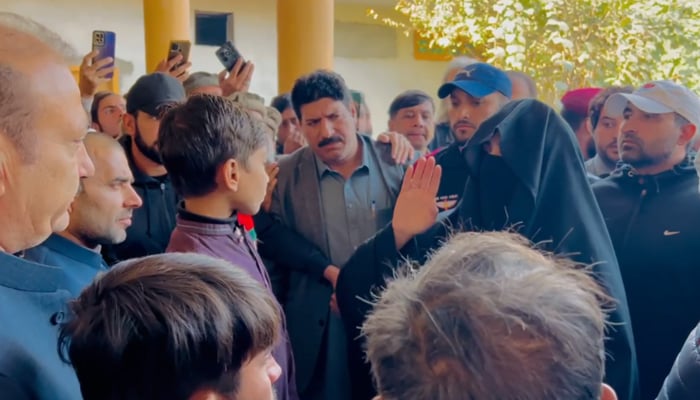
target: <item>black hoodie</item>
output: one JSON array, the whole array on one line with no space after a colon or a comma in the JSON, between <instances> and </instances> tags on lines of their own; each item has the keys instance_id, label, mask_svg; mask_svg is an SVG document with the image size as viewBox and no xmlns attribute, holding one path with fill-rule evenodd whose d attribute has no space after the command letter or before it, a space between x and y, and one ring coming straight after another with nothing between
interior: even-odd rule
<instances>
[{"instance_id":1,"label":"black hoodie","mask_svg":"<svg viewBox=\"0 0 700 400\"><path fill-rule=\"evenodd\" d=\"M423 263L431 250L447 237L449 229L477 231L509 228L517 231L544 248L586 264L597 263L593 269L597 279L618 304L609 319L618 326L609 330L610 339L607 343L606 382L613 386L621 399L636 399L637 377L633 339L625 293L613 248L601 214L589 185L581 156L573 132L555 111L541 102L528 99L511 102L481 125L464 151L468 175L462 199L444 223L439 223L417 237L397 254L395 250L393 230L390 225L360 247L341 271L336 290L337 299L349 338L358 338L357 326L361 325L370 307L357 297L367 299L373 287L383 287L385 279L390 277L403 254ZM496 130L500 133L501 158L493 157L483 151L483 144L489 141ZM360 366L358 355L361 344L355 341L350 344L354 369ZM353 387L368 387L359 381Z\"/></svg>"},{"instance_id":2,"label":"black hoodie","mask_svg":"<svg viewBox=\"0 0 700 400\"><path fill-rule=\"evenodd\" d=\"M656 396L673 364L677 353L687 336L700 319L700 291L697 286L700 281L700 269L697 263L700 243L700 194L698 190L698 178L692 163L685 161L670 170L654 175L639 175L631 166L625 166L613 172L611 176L593 185L593 189L605 218L617 255L629 302L638 357L641 394L643 399L651 399Z\"/></svg>"},{"instance_id":3,"label":"black hoodie","mask_svg":"<svg viewBox=\"0 0 700 400\"><path fill-rule=\"evenodd\" d=\"M170 180L167 175L159 177L152 177L140 171L134 162L131 146L131 137L125 136L121 141L125 151L134 179L133 187L144 203L141 207L133 211L132 224L126 231L128 236L125 241L116 245L103 247L103 256L109 265L131 258L163 253L168 245L171 234L175 226L175 219L178 200Z\"/></svg>"}]
</instances>

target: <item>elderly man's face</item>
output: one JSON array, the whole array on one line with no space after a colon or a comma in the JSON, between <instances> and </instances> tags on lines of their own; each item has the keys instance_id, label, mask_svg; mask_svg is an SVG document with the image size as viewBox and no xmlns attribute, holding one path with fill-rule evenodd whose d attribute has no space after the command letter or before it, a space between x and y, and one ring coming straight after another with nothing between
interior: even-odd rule
<instances>
[{"instance_id":1,"label":"elderly man's face","mask_svg":"<svg viewBox=\"0 0 700 400\"><path fill-rule=\"evenodd\" d=\"M22 134L31 140L34 157L22 159L20 150L10 146L7 141L0 142L7 157L3 165L7 174L4 185L4 212L22 220L13 228L29 246L40 243L52 232L64 230L69 222L68 209L77 191L80 178L94 174L94 167L86 152L83 141L88 127L87 115L82 106L78 89L67 67L56 60L25 61L19 68L29 79L28 94L32 100L31 105L34 109L33 123Z\"/></svg>"}]
</instances>

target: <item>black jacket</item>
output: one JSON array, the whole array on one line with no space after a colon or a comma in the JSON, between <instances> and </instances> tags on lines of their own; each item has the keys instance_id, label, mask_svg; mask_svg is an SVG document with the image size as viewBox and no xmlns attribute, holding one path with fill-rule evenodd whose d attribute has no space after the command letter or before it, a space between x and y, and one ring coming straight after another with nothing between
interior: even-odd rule
<instances>
[{"instance_id":1,"label":"black jacket","mask_svg":"<svg viewBox=\"0 0 700 400\"><path fill-rule=\"evenodd\" d=\"M553 109L535 100L521 100L510 103L480 126L464 152L468 168L463 173L468 174L463 197L444 223L439 223L412 241L399 254L394 249L393 229L390 225L360 247L341 271L336 290L338 303L350 338L358 337L357 326L361 325L370 306L357 298L368 299L373 288L381 287L392 274L402 254L424 263L430 250L439 247L439 243L447 237L449 229L472 230L514 229L546 249L587 264L596 263L593 269L598 280L618 303L609 320L619 325L609 331L611 337L607 344L606 381L614 387L622 399L636 399L637 378L635 353L625 293L612 245L588 182L577 143L572 131ZM490 139L496 130L500 133L501 165L483 151L483 144ZM361 342L352 342L354 362L358 364ZM505 184L492 180L492 170L509 181ZM357 388L363 384L355 381Z\"/></svg>"},{"instance_id":2,"label":"black jacket","mask_svg":"<svg viewBox=\"0 0 700 400\"><path fill-rule=\"evenodd\" d=\"M593 185L593 189L605 218L617 255L629 303L638 357L642 399L650 399L657 395L665 376L671 368L678 350L689 332L700 319L700 293L696 283L700 281L700 270L697 263L698 247L700 243L700 197L696 172L690 162L684 162L671 170L652 176L639 176L630 166L624 166L609 177Z\"/></svg>"},{"instance_id":3,"label":"black jacket","mask_svg":"<svg viewBox=\"0 0 700 400\"><path fill-rule=\"evenodd\" d=\"M675 361L672 369L670 373L666 378L663 386L656 399L659 400L695 400L700 399L700 323L690 334L683 344L682 348Z\"/></svg>"},{"instance_id":4,"label":"black jacket","mask_svg":"<svg viewBox=\"0 0 700 400\"><path fill-rule=\"evenodd\" d=\"M133 187L144 203L141 207L133 211L132 224L126 231L128 236L125 241L116 245L103 247L103 255L109 264L132 258L155 254L163 253L167 246L172 232L175 226L175 221L178 199L168 176L156 177L149 176L140 171L134 162L131 146L131 137L125 136L121 141L125 150L134 179Z\"/></svg>"}]
</instances>

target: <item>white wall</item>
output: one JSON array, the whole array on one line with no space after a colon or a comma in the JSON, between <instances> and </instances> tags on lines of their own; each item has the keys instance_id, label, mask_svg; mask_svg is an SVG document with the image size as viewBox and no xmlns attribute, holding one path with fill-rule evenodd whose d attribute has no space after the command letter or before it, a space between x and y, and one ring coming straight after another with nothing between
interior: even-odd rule
<instances>
[{"instance_id":1,"label":"white wall","mask_svg":"<svg viewBox=\"0 0 700 400\"><path fill-rule=\"evenodd\" d=\"M126 92L133 82L141 75L145 73L145 60L142 0L59 0L0 1L0 11L11 11L29 17L57 32L82 55L88 53L91 48L91 32L97 29L115 31L117 36L117 56L122 78L120 86L122 92ZM276 25L275 0L191 0L192 19L195 11L234 12L234 39L242 54L256 63L256 72L250 89L269 99L277 92L276 38ZM218 73L222 68L214 54L215 46L195 46L192 51L193 71L203 70Z\"/></svg>"},{"instance_id":2,"label":"white wall","mask_svg":"<svg viewBox=\"0 0 700 400\"><path fill-rule=\"evenodd\" d=\"M0 2L0 11L10 11L35 19L58 33L81 54L89 53L91 45L91 32L96 29L116 31L118 64L122 73L121 89L124 93L138 77L145 73L145 62L142 0L24 0ZM399 34L397 41L397 56L393 58L335 58L335 69L344 76L350 87L365 92L372 116L374 131L379 132L386 129L387 111L390 101L400 92L407 89L421 89L434 97L445 67L445 62L418 61L413 58L412 38ZM256 69L250 90L263 96L268 101L277 94L277 67L276 0L191 0L192 17L195 11L234 12L234 41L243 55L255 62ZM193 71L203 70L213 72L221 71L221 67L214 54L216 48L212 46L195 46L192 51ZM368 6L355 4L336 4L336 19L348 22L375 23L365 15ZM386 8L382 10L385 15L394 11Z\"/></svg>"}]
</instances>

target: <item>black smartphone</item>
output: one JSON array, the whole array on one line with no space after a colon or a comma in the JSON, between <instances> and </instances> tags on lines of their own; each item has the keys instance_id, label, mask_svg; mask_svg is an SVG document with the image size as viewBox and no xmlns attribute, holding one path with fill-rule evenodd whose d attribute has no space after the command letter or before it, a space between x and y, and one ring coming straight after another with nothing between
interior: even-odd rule
<instances>
[{"instance_id":1,"label":"black smartphone","mask_svg":"<svg viewBox=\"0 0 700 400\"><path fill-rule=\"evenodd\" d=\"M178 68L188 62L190 54L191 42L187 40L172 40L169 45L168 58L169 61L181 53L183 57L182 61L173 67L173 69Z\"/></svg>"},{"instance_id":2,"label":"black smartphone","mask_svg":"<svg viewBox=\"0 0 700 400\"><path fill-rule=\"evenodd\" d=\"M239 58L243 57L230 40L229 41L216 50L216 56L227 71L231 71Z\"/></svg>"}]
</instances>

